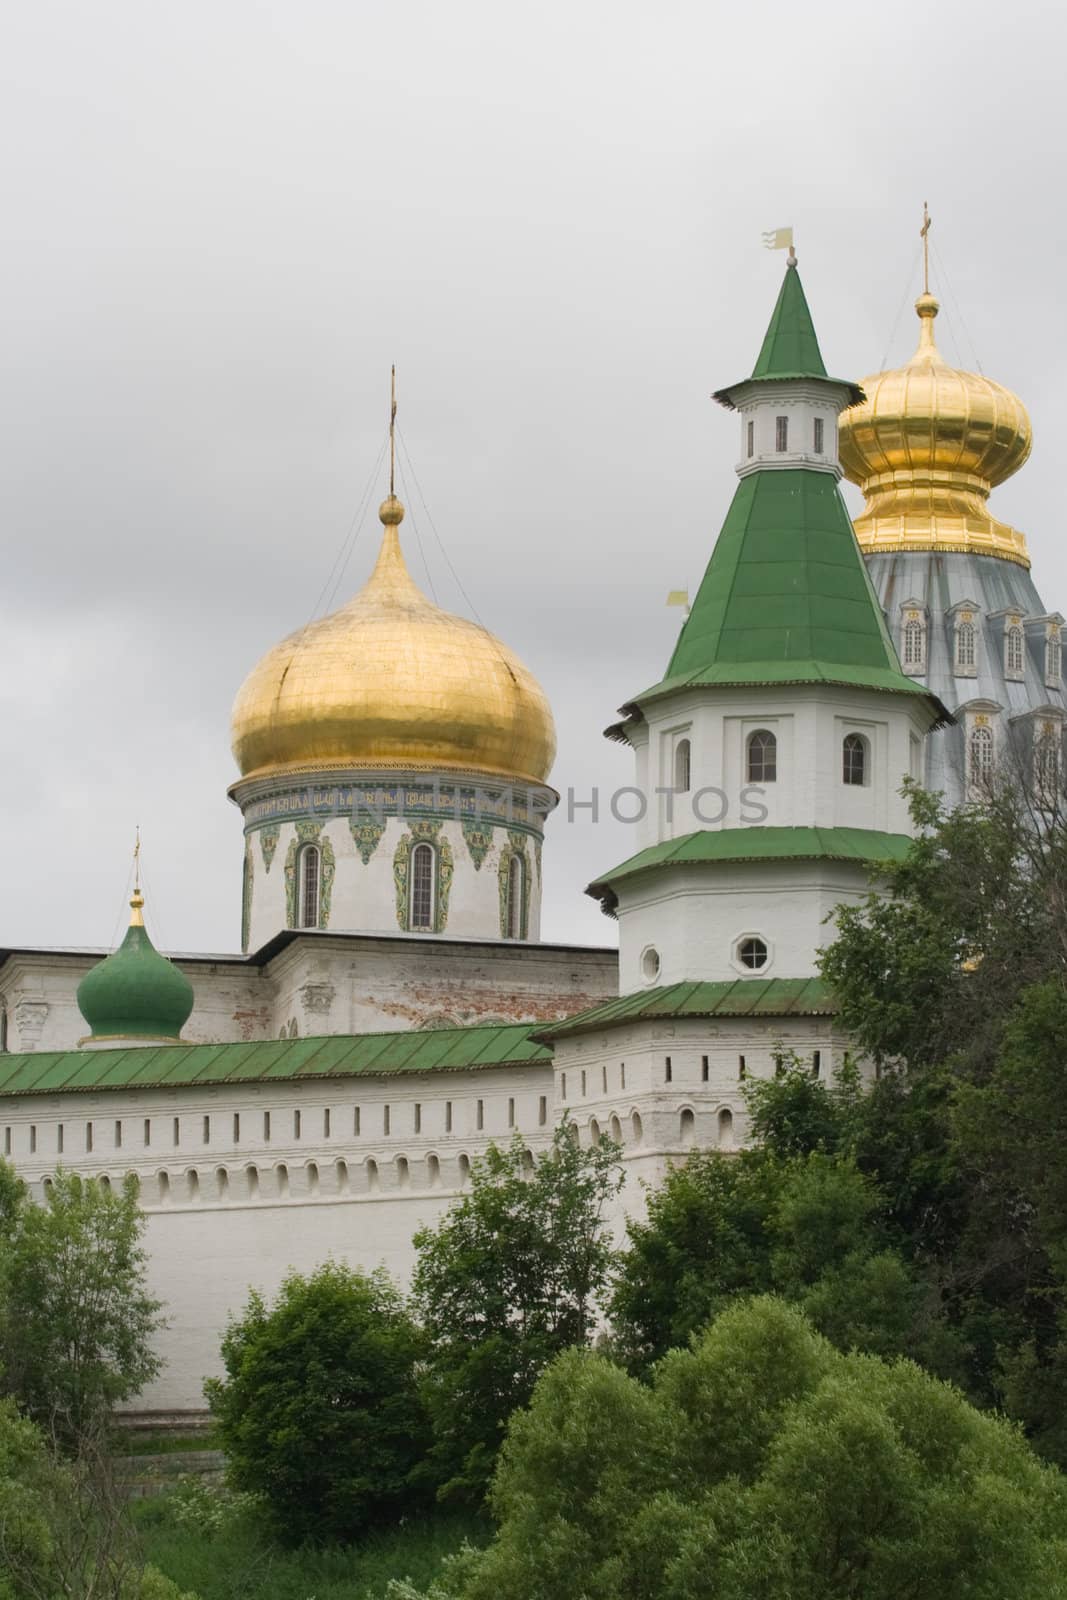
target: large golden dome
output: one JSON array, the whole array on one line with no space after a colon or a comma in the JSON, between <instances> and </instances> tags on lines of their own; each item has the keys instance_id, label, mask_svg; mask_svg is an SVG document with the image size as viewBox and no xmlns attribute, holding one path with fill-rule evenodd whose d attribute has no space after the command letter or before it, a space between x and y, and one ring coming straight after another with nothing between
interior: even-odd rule
<instances>
[{"instance_id":1,"label":"large golden dome","mask_svg":"<svg viewBox=\"0 0 1067 1600\"><path fill-rule=\"evenodd\" d=\"M986 504L991 488L1011 476L1027 459L1031 446L1031 424L1024 405L1015 394L987 378L947 366L937 347L933 329L940 304L928 291L915 302L921 329L918 349L906 366L860 380L867 399L843 413L840 422L840 460L845 475L862 488L867 503L854 528L864 553L906 550L965 551L993 555L1029 566L1024 534L992 517Z\"/></svg>"},{"instance_id":2,"label":"large golden dome","mask_svg":"<svg viewBox=\"0 0 1067 1600\"><path fill-rule=\"evenodd\" d=\"M398 527L405 512L391 494L379 511L385 530L377 565L363 590L344 607L283 640L262 658L238 692L232 715L232 748L243 777L338 768L442 769L535 782L546 781L555 755L555 729L547 697L525 666L485 628L442 611L422 594L409 575L400 549Z\"/></svg>"}]
</instances>

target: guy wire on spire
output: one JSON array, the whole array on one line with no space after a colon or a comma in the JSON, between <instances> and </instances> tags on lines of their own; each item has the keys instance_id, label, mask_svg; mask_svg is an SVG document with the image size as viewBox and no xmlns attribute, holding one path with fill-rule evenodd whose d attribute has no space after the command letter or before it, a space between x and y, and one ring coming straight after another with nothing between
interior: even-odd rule
<instances>
[{"instance_id":1,"label":"guy wire on spire","mask_svg":"<svg viewBox=\"0 0 1067 1600\"><path fill-rule=\"evenodd\" d=\"M391 367L391 406L389 436L390 456L390 476L389 493L392 498L395 493L395 426L397 411L396 392L395 363Z\"/></svg>"}]
</instances>

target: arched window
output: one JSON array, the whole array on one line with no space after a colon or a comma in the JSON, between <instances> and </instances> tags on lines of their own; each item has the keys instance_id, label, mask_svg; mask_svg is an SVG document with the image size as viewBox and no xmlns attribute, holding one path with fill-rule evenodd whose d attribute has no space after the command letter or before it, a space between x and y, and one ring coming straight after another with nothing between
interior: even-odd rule
<instances>
[{"instance_id":1,"label":"arched window","mask_svg":"<svg viewBox=\"0 0 1067 1600\"><path fill-rule=\"evenodd\" d=\"M165 1171L158 1173L158 1193L159 1203L162 1205L168 1204L170 1197L170 1183L169 1174Z\"/></svg>"},{"instance_id":2,"label":"arched window","mask_svg":"<svg viewBox=\"0 0 1067 1600\"><path fill-rule=\"evenodd\" d=\"M525 860L517 854L512 854L508 866L506 913L506 936L510 939L521 939L523 930L523 917L525 893Z\"/></svg>"},{"instance_id":3,"label":"arched window","mask_svg":"<svg viewBox=\"0 0 1067 1600\"><path fill-rule=\"evenodd\" d=\"M319 915L320 877L321 858L318 845L306 845L301 851L299 861L299 925L304 928L318 927Z\"/></svg>"},{"instance_id":4,"label":"arched window","mask_svg":"<svg viewBox=\"0 0 1067 1600\"><path fill-rule=\"evenodd\" d=\"M589 1133L590 1145L594 1147L600 1145L601 1133L599 1123L596 1118L591 1118L589 1125Z\"/></svg>"},{"instance_id":5,"label":"arched window","mask_svg":"<svg viewBox=\"0 0 1067 1600\"><path fill-rule=\"evenodd\" d=\"M349 1171L347 1161L340 1159L335 1163L336 1179L338 1193L349 1193Z\"/></svg>"},{"instance_id":6,"label":"arched window","mask_svg":"<svg viewBox=\"0 0 1067 1600\"><path fill-rule=\"evenodd\" d=\"M776 781L776 757L777 743L776 736L768 730L758 730L749 735L747 742L747 782L752 783L764 783Z\"/></svg>"},{"instance_id":7,"label":"arched window","mask_svg":"<svg viewBox=\"0 0 1067 1600\"><path fill-rule=\"evenodd\" d=\"M903 630L903 667L919 670L925 666L925 631L922 621L914 618L907 620Z\"/></svg>"},{"instance_id":8,"label":"arched window","mask_svg":"<svg viewBox=\"0 0 1067 1600\"><path fill-rule=\"evenodd\" d=\"M988 725L980 724L971 729L969 745L969 766L971 783L979 786L987 784L991 778L993 765L993 733Z\"/></svg>"},{"instance_id":9,"label":"arched window","mask_svg":"<svg viewBox=\"0 0 1067 1600\"><path fill-rule=\"evenodd\" d=\"M223 1167L216 1168L215 1176L217 1197L220 1202L226 1201L228 1194L229 1179L227 1169Z\"/></svg>"},{"instance_id":10,"label":"arched window","mask_svg":"<svg viewBox=\"0 0 1067 1600\"><path fill-rule=\"evenodd\" d=\"M246 1167L246 1182L247 1196L249 1200L254 1200L258 1198L259 1194L259 1178L258 1169L253 1165Z\"/></svg>"},{"instance_id":11,"label":"arched window","mask_svg":"<svg viewBox=\"0 0 1067 1600\"><path fill-rule=\"evenodd\" d=\"M309 1194L313 1195L319 1193L320 1182L318 1165L314 1162L308 1162L306 1169L306 1173L308 1189Z\"/></svg>"},{"instance_id":12,"label":"arched window","mask_svg":"<svg viewBox=\"0 0 1067 1600\"><path fill-rule=\"evenodd\" d=\"M1059 687L1061 676L1061 644L1058 632L1049 635L1046 641L1046 659L1045 672L1046 684L1051 687Z\"/></svg>"},{"instance_id":13,"label":"arched window","mask_svg":"<svg viewBox=\"0 0 1067 1600\"><path fill-rule=\"evenodd\" d=\"M439 1157L435 1154L428 1154L427 1159L427 1178L429 1187L434 1188L440 1186L441 1178Z\"/></svg>"},{"instance_id":14,"label":"arched window","mask_svg":"<svg viewBox=\"0 0 1067 1600\"><path fill-rule=\"evenodd\" d=\"M1034 747L1034 784L1039 800L1049 807L1057 803L1060 780L1060 734L1055 724L1047 723L1042 726Z\"/></svg>"},{"instance_id":15,"label":"arched window","mask_svg":"<svg viewBox=\"0 0 1067 1600\"><path fill-rule=\"evenodd\" d=\"M695 1139L695 1115L692 1109L686 1108L680 1113L680 1139L683 1146L691 1146Z\"/></svg>"},{"instance_id":16,"label":"arched window","mask_svg":"<svg viewBox=\"0 0 1067 1600\"><path fill-rule=\"evenodd\" d=\"M290 1190L288 1167L284 1164L279 1164L276 1169L276 1173L277 1191L279 1198L288 1198Z\"/></svg>"},{"instance_id":17,"label":"arched window","mask_svg":"<svg viewBox=\"0 0 1067 1600\"><path fill-rule=\"evenodd\" d=\"M867 780L867 741L859 734L848 734L843 741L843 782L847 785L864 785Z\"/></svg>"},{"instance_id":18,"label":"arched window","mask_svg":"<svg viewBox=\"0 0 1067 1600\"><path fill-rule=\"evenodd\" d=\"M613 1142L618 1144L622 1142L622 1129L620 1120L617 1115L612 1115L610 1122L610 1136Z\"/></svg>"},{"instance_id":19,"label":"arched window","mask_svg":"<svg viewBox=\"0 0 1067 1600\"><path fill-rule=\"evenodd\" d=\"M380 1184L379 1171L377 1163L373 1158L369 1158L366 1162L365 1167L365 1172L368 1190L373 1191L378 1191Z\"/></svg>"},{"instance_id":20,"label":"arched window","mask_svg":"<svg viewBox=\"0 0 1067 1600\"><path fill-rule=\"evenodd\" d=\"M432 931L434 906L435 852L430 844L421 841L411 852L410 864L409 920L411 930Z\"/></svg>"},{"instance_id":21,"label":"arched window","mask_svg":"<svg viewBox=\"0 0 1067 1600\"><path fill-rule=\"evenodd\" d=\"M465 1153L459 1155L458 1162L458 1170L460 1185L463 1186L470 1177L471 1167L470 1157Z\"/></svg>"},{"instance_id":22,"label":"arched window","mask_svg":"<svg viewBox=\"0 0 1067 1600\"><path fill-rule=\"evenodd\" d=\"M643 1136L643 1129L642 1120L640 1115L636 1110L631 1113L631 1123L633 1142L640 1143Z\"/></svg>"},{"instance_id":23,"label":"arched window","mask_svg":"<svg viewBox=\"0 0 1067 1600\"><path fill-rule=\"evenodd\" d=\"M676 791L682 793L689 792L691 785L691 744L688 738L679 739L675 749L674 769L674 786Z\"/></svg>"},{"instance_id":24,"label":"arched window","mask_svg":"<svg viewBox=\"0 0 1067 1600\"><path fill-rule=\"evenodd\" d=\"M969 620L963 620L956 625L956 645L955 662L957 672L973 672L976 664L976 631L974 623Z\"/></svg>"},{"instance_id":25,"label":"arched window","mask_svg":"<svg viewBox=\"0 0 1067 1600\"><path fill-rule=\"evenodd\" d=\"M723 1107L718 1114L718 1143L721 1148L730 1148L733 1143L733 1114L730 1109Z\"/></svg>"},{"instance_id":26,"label":"arched window","mask_svg":"<svg viewBox=\"0 0 1067 1600\"><path fill-rule=\"evenodd\" d=\"M1005 637L1005 670L1008 677L1018 678L1022 677L1024 670L1024 635L1022 627L1018 625L1012 625L1007 630Z\"/></svg>"},{"instance_id":27,"label":"arched window","mask_svg":"<svg viewBox=\"0 0 1067 1600\"><path fill-rule=\"evenodd\" d=\"M398 1156L396 1163L397 1183L400 1188L405 1189L410 1187L410 1168L408 1160L405 1156Z\"/></svg>"},{"instance_id":28,"label":"arched window","mask_svg":"<svg viewBox=\"0 0 1067 1600\"><path fill-rule=\"evenodd\" d=\"M767 964L768 956L768 947L762 939L756 936L748 936L739 941L737 948L737 959L744 968L751 970L758 970Z\"/></svg>"}]
</instances>

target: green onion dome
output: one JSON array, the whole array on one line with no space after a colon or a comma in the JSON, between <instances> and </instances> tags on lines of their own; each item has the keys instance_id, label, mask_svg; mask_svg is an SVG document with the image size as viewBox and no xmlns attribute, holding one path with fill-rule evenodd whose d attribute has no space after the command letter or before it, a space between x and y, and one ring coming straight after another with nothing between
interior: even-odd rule
<instances>
[{"instance_id":1,"label":"green onion dome","mask_svg":"<svg viewBox=\"0 0 1067 1600\"><path fill-rule=\"evenodd\" d=\"M77 1005L90 1028L92 1040L104 1038L179 1041L181 1031L194 1006L193 988L186 976L155 949L143 924L143 899L138 888L130 902L132 910L130 926L121 947L88 972L77 989Z\"/></svg>"}]
</instances>

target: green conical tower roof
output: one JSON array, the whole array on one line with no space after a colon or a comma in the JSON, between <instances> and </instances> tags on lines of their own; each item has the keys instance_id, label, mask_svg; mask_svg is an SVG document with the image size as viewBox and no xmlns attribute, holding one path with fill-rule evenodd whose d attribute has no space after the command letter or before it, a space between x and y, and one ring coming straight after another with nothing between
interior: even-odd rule
<instances>
[{"instance_id":1,"label":"green conical tower roof","mask_svg":"<svg viewBox=\"0 0 1067 1600\"><path fill-rule=\"evenodd\" d=\"M143 924L143 901L138 887L131 900L131 922L121 947L88 972L77 989L77 1003L94 1040L104 1038L178 1041L182 1028L194 1007L194 993L188 978L154 948Z\"/></svg>"},{"instance_id":2,"label":"green conical tower roof","mask_svg":"<svg viewBox=\"0 0 1067 1600\"><path fill-rule=\"evenodd\" d=\"M791 257L754 369L748 379L716 392L714 398L728 406L734 406L734 393L746 383L791 379L823 379L848 391L850 403L855 404L864 398L862 389L853 382L828 377L795 259Z\"/></svg>"},{"instance_id":3,"label":"green conical tower roof","mask_svg":"<svg viewBox=\"0 0 1067 1600\"><path fill-rule=\"evenodd\" d=\"M751 469L740 481L663 681L636 698L636 703L689 686L736 686L826 682L925 697L939 721L952 718L924 686L902 673L833 471L809 466ZM854 387L826 377L816 335L795 263L790 263L751 382L772 384L802 376L835 386L839 404ZM729 405L731 390L719 394Z\"/></svg>"}]
</instances>

